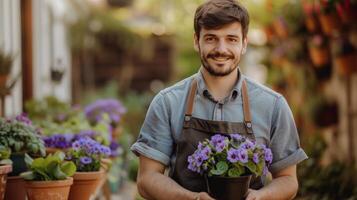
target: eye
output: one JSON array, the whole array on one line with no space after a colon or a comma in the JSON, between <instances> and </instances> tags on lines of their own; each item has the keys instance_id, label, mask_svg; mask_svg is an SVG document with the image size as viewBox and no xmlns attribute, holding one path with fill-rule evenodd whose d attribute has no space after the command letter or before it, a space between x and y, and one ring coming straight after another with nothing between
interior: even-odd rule
<instances>
[{"instance_id":1,"label":"eye","mask_svg":"<svg viewBox=\"0 0 357 200\"><path fill-rule=\"evenodd\" d=\"M210 42L212 42L216 39L213 37L207 37L206 36L205 41Z\"/></svg>"},{"instance_id":2,"label":"eye","mask_svg":"<svg viewBox=\"0 0 357 200\"><path fill-rule=\"evenodd\" d=\"M234 43L238 42L238 39L234 38L228 38L229 41Z\"/></svg>"}]
</instances>

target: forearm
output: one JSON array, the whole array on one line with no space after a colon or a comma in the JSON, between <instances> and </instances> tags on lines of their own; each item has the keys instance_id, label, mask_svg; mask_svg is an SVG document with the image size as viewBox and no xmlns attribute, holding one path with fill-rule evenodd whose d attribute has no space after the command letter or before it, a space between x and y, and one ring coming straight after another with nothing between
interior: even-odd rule
<instances>
[{"instance_id":1,"label":"forearm","mask_svg":"<svg viewBox=\"0 0 357 200\"><path fill-rule=\"evenodd\" d=\"M260 190L263 194L263 196L262 194L264 200L289 200L294 198L297 192L298 188L298 183L296 179L296 178L289 176L284 176L273 179L272 182Z\"/></svg>"},{"instance_id":2,"label":"forearm","mask_svg":"<svg viewBox=\"0 0 357 200\"><path fill-rule=\"evenodd\" d=\"M197 194L197 193L192 192L183 188L170 178L162 174L158 173L152 173L144 176L138 181L138 187L140 195L142 195L145 199L152 200L164 200L168 199L173 200L194 200L194 199Z\"/></svg>"}]
</instances>

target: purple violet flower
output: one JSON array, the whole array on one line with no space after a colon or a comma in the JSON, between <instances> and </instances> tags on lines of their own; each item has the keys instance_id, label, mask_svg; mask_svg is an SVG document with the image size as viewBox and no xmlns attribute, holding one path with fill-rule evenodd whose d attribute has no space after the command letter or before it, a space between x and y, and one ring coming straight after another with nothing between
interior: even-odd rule
<instances>
[{"instance_id":1,"label":"purple violet flower","mask_svg":"<svg viewBox=\"0 0 357 200\"><path fill-rule=\"evenodd\" d=\"M28 117L26 113L23 113L15 117L15 121L16 120L25 124L29 126L32 126L32 122Z\"/></svg>"},{"instance_id":2,"label":"purple violet flower","mask_svg":"<svg viewBox=\"0 0 357 200\"><path fill-rule=\"evenodd\" d=\"M232 163L236 163L239 159L239 151L236 149L232 148L228 151L227 155L227 159Z\"/></svg>"},{"instance_id":3,"label":"purple violet flower","mask_svg":"<svg viewBox=\"0 0 357 200\"><path fill-rule=\"evenodd\" d=\"M88 164L92 163L92 158L85 156L84 157L80 157L80 162L85 165Z\"/></svg>"},{"instance_id":4,"label":"purple violet flower","mask_svg":"<svg viewBox=\"0 0 357 200\"><path fill-rule=\"evenodd\" d=\"M253 156L253 162L256 164L260 163L259 162L259 157L258 153L254 153Z\"/></svg>"},{"instance_id":5,"label":"purple violet flower","mask_svg":"<svg viewBox=\"0 0 357 200\"><path fill-rule=\"evenodd\" d=\"M239 150L238 148L238 157L239 161L243 163L247 163L248 161L248 153L246 149L244 149L240 148Z\"/></svg>"}]
</instances>

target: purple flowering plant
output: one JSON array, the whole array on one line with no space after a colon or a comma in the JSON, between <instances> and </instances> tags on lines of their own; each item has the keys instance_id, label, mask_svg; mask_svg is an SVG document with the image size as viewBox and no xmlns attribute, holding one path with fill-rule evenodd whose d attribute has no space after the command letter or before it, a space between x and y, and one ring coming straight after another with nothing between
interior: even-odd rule
<instances>
[{"instance_id":1,"label":"purple flowering plant","mask_svg":"<svg viewBox=\"0 0 357 200\"><path fill-rule=\"evenodd\" d=\"M239 134L235 134L225 135L217 134L208 139L204 140L203 142L199 142L198 146L194 153L188 157L188 169L191 171L210 176L233 177L237 177L245 175L254 174L257 176L265 175L268 170L268 166L271 164L273 157L271 150L262 144L258 144L250 139Z\"/></svg>"},{"instance_id":2,"label":"purple flowering plant","mask_svg":"<svg viewBox=\"0 0 357 200\"><path fill-rule=\"evenodd\" d=\"M115 99L100 99L91 104L86 107L85 107L84 111L87 118L90 122L95 124L96 123L102 120L105 115L109 116L110 122L113 126L117 125L120 121L123 114L126 113L126 109L122 104L121 102Z\"/></svg>"},{"instance_id":3,"label":"purple flowering plant","mask_svg":"<svg viewBox=\"0 0 357 200\"><path fill-rule=\"evenodd\" d=\"M77 168L77 171L82 172L86 172L99 171L101 164L101 159L107 157L111 154L111 151L109 147L102 145L96 141L88 137L82 137L72 143L72 149L66 153L66 160L70 160L74 162Z\"/></svg>"}]
</instances>

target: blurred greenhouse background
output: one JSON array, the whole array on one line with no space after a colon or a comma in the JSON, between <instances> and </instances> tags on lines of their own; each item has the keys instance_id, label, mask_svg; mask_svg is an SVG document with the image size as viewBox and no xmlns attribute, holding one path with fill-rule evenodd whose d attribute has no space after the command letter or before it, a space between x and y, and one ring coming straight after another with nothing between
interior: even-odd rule
<instances>
[{"instance_id":1,"label":"blurred greenhouse background","mask_svg":"<svg viewBox=\"0 0 357 200\"><path fill-rule=\"evenodd\" d=\"M94 199L140 199L135 186L138 160L128 149L137 136L152 98L160 90L198 71L200 64L199 55L193 50L193 18L196 7L205 0L0 0L0 90L1 116L11 118L24 112L40 130L44 139L54 135L77 134L89 129L98 133L95 138L104 145L118 145L105 181ZM299 132L302 145L310 158L298 167L300 187L297 199L357 199L357 52L357 0L239 0L247 8L251 17L248 37L249 43L248 51L240 65L243 73L283 94L291 106ZM109 105L111 100L115 101L115 107L122 110L107 116L93 124L88 114L90 106Z\"/></svg>"}]
</instances>

